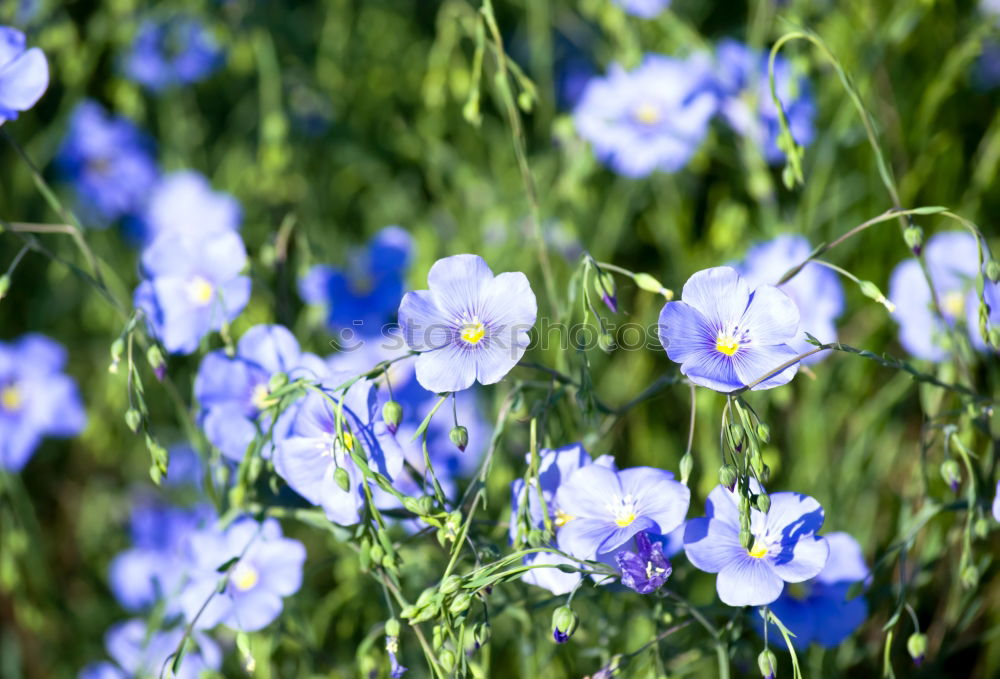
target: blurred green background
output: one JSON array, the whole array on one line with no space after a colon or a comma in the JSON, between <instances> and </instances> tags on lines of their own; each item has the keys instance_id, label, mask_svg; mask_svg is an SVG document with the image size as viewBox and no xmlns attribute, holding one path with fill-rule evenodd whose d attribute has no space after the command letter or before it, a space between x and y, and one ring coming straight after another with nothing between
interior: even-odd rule
<instances>
[{"instance_id":1,"label":"blurred green background","mask_svg":"<svg viewBox=\"0 0 1000 679\"><path fill-rule=\"evenodd\" d=\"M49 167L74 106L86 96L135 121L156 139L163 170L194 168L241 201L254 288L251 304L234 326L234 337L257 322L284 322L309 349L325 352L330 336L297 299L295 278L315 262L343 264L350 250L386 224L402 224L417 240L410 287L422 288L429 265L441 255L476 251L497 271L524 270L541 292L541 276L529 247L532 218L489 55L485 61L479 126L462 116L472 82L476 2L416 0L86 2L44 2L23 29L48 55L53 81L40 103L4 128L58 186ZM944 205L980 225L997 251L995 220L1000 211L1000 90L978 87L973 76L983 42L999 32L972 2L805 1L703 2L680 0L656 20L636 21L606 0L497 2L495 7L508 54L538 86L538 98L524 118L527 155L537 185L542 226L556 273L560 303L581 249L631 270L649 272L675 291L697 269L739 259L751 244L783 232L802 233L818 245L891 207L857 114L830 64L800 41L784 52L807 72L817 101L816 137L805 153L805 186L789 191L732 133L717 125L685 171L637 180L619 178L597 162L557 100L562 67L572 55L583 55L599 74L613 61L634 66L645 52L684 55L729 36L763 47L796 25L819 33L852 76L873 117L905 206ZM9 476L6 498L28 528L26 545L5 525L0 589L0 677L71 677L90 660L103 658L103 630L125 616L107 589L107 562L128 543L124 527L135 488L149 485L146 447L123 424L127 393L122 377L107 373L108 347L123 325L108 303L59 263L33 252L19 265L0 308L0 339L39 330L65 343L87 407L90 426L76 441L46 441L19 477ZM771 426L772 487L810 493L827 508L826 530L851 531L873 564L907 533L926 496L948 497L937 472L941 444L921 450L923 411L936 411L941 394L873 362L837 353L786 388L749 398ZM1000 672L1000 619L996 531L976 544L982 584L968 591L958 584L956 549L965 514L945 511L916 533L903 568L894 556L877 568L869 593L871 619L838 650L806 652L802 663L809 677L882 676L885 624L907 579L909 598L931 641L928 661L915 670L903 647L910 622L900 621L889 657L899 676L995 678ZM306 542L310 553L303 592L286 602L286 615L259 638L272 649L271 663L255 671L261 677L358 677L370 628L386 616L351 550L310 527L287 524L285 531ZM495 677L578 677L598 671L611 654L632 651L653 637L654 604L644 598L591 591L576 598L582 628L570 644L558 647L548 641L552 599L543 591L512 583L495 591L491 667ZM676 470L687 438L688 388L677 384L616 422L587 422L570 401L562 404L546 435L553 446L583 439L594 456L613 451L621 466L647 464ZM145 14L187 11L205 19L227 54L225 65L203 83L154 97L122 77L119 64ZM589 352L595 390L606 403L622 405L674 366L661 351L603 353ZM886 291L891 268L910 253L891 222L840 245L828 258ZM713 649L693 626L661 642L662 669L638 657L621 676L715 676ZM0 143L0 217L21 222L58 222L9 144ZM903 356L887 311L846 284L847 309L838 326L844 343ZM722 395L699 389L692 517L716 480ZM503 441L484 517L505 522L509 481L520 475L527 438L526 407ZM136 254L117 228L87 231L90 246L108 265L112 290L127 302L138 279ZM404 577L418 593L445 555L432 540L410 546ZM653 324L663 300L621 283L624 319ZM714 601L713 579L677 564L670 586L703 605ZM153 421L163 441L182 437L165 394L150 384ZM749 630L734 647L735 676L755 676L759 641ZM197 357L171 358L170 373L188 402ZM50 236L44 245L71 262L83 262L68 237ZM978 368L979 385L998 385L995 355ZM21 244L0 233L0 266L6 267ZM494 417L504 389L484 390L486 412ZM14 24L18 1L0 4L0 24ZM287 257L275 239L283 222L292 228ZM918 222L928 234L952 225L930 216ZM413 676L426 676L418 653L405 656ZM230 654L226 676L247 674ZM497 546L506 547L503 526L492 531ZM717 605L712 614L722 622L731 614Z\"/></svg>"}]
</instances>

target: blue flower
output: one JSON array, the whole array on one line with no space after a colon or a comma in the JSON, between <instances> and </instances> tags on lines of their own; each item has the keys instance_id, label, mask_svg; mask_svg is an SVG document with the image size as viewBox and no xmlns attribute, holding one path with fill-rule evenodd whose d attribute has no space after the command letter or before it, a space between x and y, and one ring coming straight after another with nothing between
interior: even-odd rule
<instances>
[{"instance_id":1,"label":"blue flower","mask_svg":"<svg viewBox=\"0 0 1000 679\"><path fill-rule=\"evenodd\" d=\"M730 392L741 388L764 376L798 355L789 344L797 337L799 313L795 304L785 293L770 285L762 285L753 290L734 268L716 267L694 273L684 285L681 301L667 302L659 317L659 338L671 360L681 365L681 371L692 383L722 392ZM797 363L756 385L754 389L768 389L785 384L793 378L798 368Z\"/></svg>"},{"instance_id":2,"label":"blue flower","mask_svg":"<svg viewBox=\"0 0 1000 679\"><path fill-rule=\"evenodd\" d=\"M165 176L155 185L142 217L143 234L146 241L153 241L157 236L167 233L201 236L239 229L242 216L240 203L230 194L213 191L207 179L198 172L188 170L176 172Z\"/></svg>"},{"instance_id":3,"label":"blue flower","mask_svg":"<svg viewBox=\"0 0 1000 679\"><path fill-rule=\"evenodd\" d=\"M19 112L28 110L37 102L48 87L49 79L48 63L43 52L37 47L26 49L26 39L22 32L12 27L0 26L0 125L9 120L16 120Z\"/></svg>"},{"instance_id":4,"label":"blue flower","mask_svg":"<svg viewBox=\"0 0 1000 679\"><path fill-rule=\"evenodd\" d=\"M108 631L105 638L106 650L116 664L102 662L88 666L79 674L79 679L125 679L129 677L152 677L167 676L164 670L172 661L172 656L177 650L184 636L184 629L176 628L166 631L148 629L146 622L140 619L133 619L114 625ZM184 655L174 676L178 679L197 679L206 672L220 670L222 658L218 645L206 636L196 632L191 637L194 646L186 646Z\"/></svg>"},{"instance_id":5,"label":"blue flower","mask_svg":"<svg viewBox=\"0 0 1000 679\"><path fill-rule=\"evenodd\" d=\"M428 274L429 290L410 291L404 296L399 308L399 318L406 344L413 350L422 352L415 362L416 378L422 387L436 393L462 391L478 380L481 384L494 384L504 377L516 364L527 349L529 331L535 322L537 313L536 299L525 275L519 272L509 272L495 276L483 259L476 255L467 254L448 257L437 261Z\"/></svg>"},{"instance_id":6,"label":"blue flower","mask_svg":"<svg viewBox=\"0 0 1000 679\"><path fill-rule=\"evenodd\" d=\"M0 342L0 471L17 472L26 464L42 439L47 436L60 437L74 437L84 429L86 418L76 384L73 379L62 372L66 361L66 351L61 345L43 335L28 334L11 343Z\"/></svg>"},{"instance_id":7,"label":"blue flower","mask_svg":"<svg viewBox=\"0 0 1000 679\"><path fill-rule=\"evenodd\" d=\"M229 459L238 462L242 460L254 438L260 433L269 433L271 421L261 421L260 414L271 405L269 387L271 376L283 372L292 380L299 378L318 379L325 371L322 361L314 355L302 352L297 341L290 331L281 325L260 324L249 328L238 342L235 357L229 358L222 349L210 352L202 359L195 381L195 397L201 407L200 423L209 441ZM271 434L274 441L280 440L286 433L293 411L289 410L275 424ZM264 447L265 456L270 455L270 444Z\"/></svg>"},{"instance_id":8,"label":"blue flower","mask_svg":"<svg viewBox=\"0 0 1000 679\"><path fill-rule=\"evenodd\" d=\"M560 484L555 496L557 543L562 551L581 559L594 559L599 555L617 550L642 530L663 536L674 530L683 523L689 505L690 493L688 488L675 480L671 472L648 467L637 467L619 471L600 464L590 464L573 473L566 482Z\"/></svg>"},{"instance_id":9,"label":"blue flower","mask_svg":"<svg viewBox=\"0 0 1000 679\"><path fill-rule=\"evenodd\" d=\"M275 519L266 519L262 524L246 517L237 520L224 530L212 528L192 535L189 544L192 566L190 582L181 594L181 604L187 620L198 628L210 628L221 623L235 630L256 631L270 624L283 611L282 599L297 592L301 585L306 551L300 542L283 536L280 525ZM216 593L221 576L217 569L226 564L230 564L226 574L226 585L221 593Z\"/></svg>"},{"instance_id":10,"label":"blue flower","mask_svg":"<svg viewBox=\"0 0 1000 679\"><path fill-rule=\"evenodd\" d=\"M1000 481L998 481L996 487L995 496L992 505L992 515L996 521L1000 522Z\"/></svg>"},{"instance_id":11,"label":"blue flower","mask_svg":"<svg viewBox=\"0 0 1000 679\"><path fill-rule=\"evenodd\" d=\"M636 548L635 552L623 550L616 555L616 562L621 574L621 581L623 585L641 594L649 594L660 588L669 577L672 571L672 567L663 552L663 545L659 542L653 542L644 530L633 536Z\"/></svg>"},{"instance_id":12,"label":"blue flower","mask_svg":"<svg viewBox=\"0 0 1000 679\"><path fill-rule=\"evenodd\" d=\"M620 5L627 13L643 18L653 18L657 16L667 9L671 5L671 0L615 0L616 4Z\"/></svg>"},{"instance_id":13,"label":"blue flower","mask_svg":"<svg viewBox=\"0 0 1000 679\"><path fill-rule=\"evenodd\" d=\"M142 255L142 267L147 278L135 290L135 305L144 312L152 333L159 338L170 353L193 353L207 334L222 328L223 324L234 320L246 305L250 295L250 278L240 274L248 260L241 237L233 231L196 236L189 234L165 233L148 245Z\"/></svg>"},{"instance_id":14,"label":"blue flower","mask_svg":"<svg viewBox=\"0 0 1000 679\"><path fill-rule=\"evenodd\" d=\"M402 452L379 414L377 396L371 384L365 381L357 381L350 388L339 407L340 392L329 391L329 396L312 391L304 399L291 424L288 436L277 443L274 458L275 469L291 488L312 504L322 507L330 520L341 525L353 525L360 521L365 500L363 472L358 468L351 453L357 451L367 459L370 469L392 479L401 471L403 464ZM331 390L351 378L352 373L335 373L324 377L323 386ZM339 469L347 476L347 489L343 488L337 478ZM343 411L343 436L337 425L338 410Z\"/></svg>"},{"instance_id":15,"label":"blue flower","mask_svg":"<svg viewBox=\"0 0 1000 679\"><path fill-rule=\"evenodd\" d=\"M751 508L751 525L752 543L749 549L742 547L739 536L740 522L735 494L718 485L708 496L706 517L692 519L687 522L684 539L686 555L694 566L709 573L718 573L716 586L720 599L729 606L760 606L770 604L780 596L785 582L794 583L803 582L817 576L827 563L829 547L825 539L814 534L821 528L824 518L823 508L812 498L798 493L782 492L770 494L771 505L767 514Z\"/></svg>"},{"instance_id":16,"label":"blue flower","mask_svg":"<svg viewBox=\"0 0 1000 679\"><path fill-rule=\"evenodd\" d=\"M965 231L950 231L936 234L927 241L923 251L937 298L948 326L957 327L959 333L967 336L973 347L982 351L987 349L979 331L979 305L974 283L979 266L978 251L975 237ZM890 279L889 298L896 308L895 315L900 327L899 341L909 353L919 358L937 362L947 358L950 340L945 326L933 309L931 293L918 260L908 259L897 265ZM986 279L983 292L990 307L990 326L1000 324L1000 286Z\"/></svg>"},{"instance_id":17,"label":"blue flower","mask_svg":"<svg viewBox=\"0 0 1000 679\"><path fill-rule=\"evenodd\" d=\"M777 145L780 128L778 110L771 97L768 74L768 54L727 39L719 44L716 55L717 65L717 81L721 99L720 112L733 129L756 145L771 165L784 161L784 154ZM807 80L803 77L795 77L791 63L779 55L774 66L776 91L784 109L792 135L798 144L806 146L812 141L814 134L813 121L815 109Z\"/></svg>"},{"instance_id":18,"label":"blue flower","mask_svg":"<svg viewBox=\"0 0 1000 679\"><path fill-rule=\"evenodd\" d=\"M709 123L717 108L717 100L712 88L712 74L707 60L697 55L684 60L647 54L639 67L629 73L616 64L611 67L606 77L592 79L574 109L574 120L579 134L593 145L596 156L617 173L629 177L644 177L655 171L676 172L686 165L699 147L707 132Z\"/></svg>"},{"instance_id":19,"label":"blue flower","mask_svg":"<svg viewBox=\"0 0 1000 679\"><path fill-rule=\"evenodd\" d=\"M96 102L86 100L77 105L69 121L69 129L55 160L58 173L67 181L73 185L82 208L88 218L103 223L131 214L138 214L159 176L152 141L127 119L110 115Z\"/></svg>"},{"instance_id":20,"label":"blue flower","mask_svg":"<svg viewBox=\"0 0 1000 679\"><path fill-rule=\"evenodd\" d=\"M389 321L397 308L404 289L404 280L412 255L412 239L405 230L397 226L389 226L379 232L365 250L350 257L347 269L338 269L324 265L318 265L309 270L299 283L300 294L307 303L324 307L328 311L327 323L331 329L351 328L364 335L377 336L383 323Z\"/></svg>"},{"instance_id":21,"label":"blue flower","mask_svg":"<svg viewBox=\"0 0 1000 679\"><path fill-rule=\"evenodd\" d=\"M810 333L823 343L837 340L836 319L842 312L844 304L844 296L842 287L835 272L811 261L790 280L777 288L789 296L800 311L800 331L797 337L788 341L788 345L798 354L805 353L814 347L805 339L805 332ZM742 276L751 287L776 284L783 274L806 259L813 250L806 238L798 235L786 234L751 247L739 269ZM827 354L820 352L802 360L807 364L813 364L822 360Z\"/></svg>"},{"instance_id":22,"label":"blue flower","mask_svg":"<svg viewBox=\"0 0 1000 679\"><path fill-rule=\"evenodd\" d=\"M196 18L185 16L178 16L164 21L143 20L130 52L125 59L124 71L128 78L156 92L198 82L204 79L217 69L223 62L223 52L207 28Z\"/></svg>"},{"instance_id":23,"label":"blue flower","mask_svg":"<svg viewBox=\"0 0 1000 679\"><path fill-rule=\"evenodd\" d=\"M853 584L868 579L869 573L860 545L848 533L836 532L824 536L829 546L829 558L823 570L813 579L799 585L786 585L782 595L769 606L781 622L794 634L793 642L797 649L805 649L812 641L826 648L837 647L867 618L867 605L862 595L848 600L848 592ZM763 619L755 615L755 624L760 634L763 630ZM770 634L778 634L776 627L772 626Z\"/></svg>"}]
</instances>

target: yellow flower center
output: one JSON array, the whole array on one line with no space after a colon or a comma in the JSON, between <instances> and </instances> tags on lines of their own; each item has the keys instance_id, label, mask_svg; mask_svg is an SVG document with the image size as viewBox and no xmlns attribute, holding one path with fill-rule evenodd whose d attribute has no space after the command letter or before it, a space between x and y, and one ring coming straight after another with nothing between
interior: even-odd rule
<instances>
[{"instance_id":1,"label":"yellow flower center","mask_svg":"<svg viewBox=\"0 0 1000 679\"><path fill-rule=\"evenodd\" d=\"M740 348L740 344L736 337L731 334L725 333L721 333L717 336L716 345L716 350L728 356L734 355Z\"/></svg>"},{"instance_id":2,"label":"yellow flower center","mask_svg":"<svg viewBox=\"0 0 1000 679\"><path fill-rule=\"evenodd\" d=\"M605 505L606 509L610 512L616 525L620 527L627 527L637 519L636 513L636 505L635 498L631 495L627 495Z\"/></svg>"},{"instance_id":3,"label":"yellow flower center","mask_svg":"<svg viewBox=\"0 0 1000 679\"><path fill-rule=\"evenodd\" d=\"M476 317L471 320L463 323L460 335L462 340L472 345L479 343L485 337L485 327Z\"/></svg>"},{"instance_id":4,"label":"yellow flower center","mask_svg":"<svg viewBox=\"0 0 1000 679\"><path fill-rule=\"evenodd\" d=\"M952 291L945 294L942 299L942 303L943 311L948 315L954 318L959 318L964 314L965 304L965 296L959 291Z\"/></svg>"},{"instance_id":5,"label":"yellow flower center","mask_svg":"<svg viewBox=\"0 0 1000 679\"><path fill-rule=\"evenodd\" d=\"M9 385L0 390L0 405L4 410L15 411L19 409L23 403L23 399L19 389L14 385Z\"/></svg>"},{"instance_id":6,"label":"yellow flower center","mask_svg":"<svg viewBox=\"0 0 1000 679\"><path fill-rule=\"evenodd\" d=\"M196 305L203 306L208 305L212 300L214 296L214 287L207 279L201 276L195 276L187 282L187 291L190 301Z\"/></svg>"},{"instance_id":7,"label":"yellow flower center","mask_svg":"<svg viewBox=\"0 0 1000 679\"><path fill-rule=\"evenodd\" d=\"M763 541L758 538L755 538L754 543L748 553L751 557L759 559L763 558L768 554L769 550L768 546Z\"/></svg>"},{"instance_id":8,"label":"yellow flower center","mask_svg":"<svg viewBox=\"0 0 1000 679\"><path fill-rule=\"evenodd\" d=\"M244 592L253 588L259 582L259 572L251 565L240 562L233 571L232 582L237 589Z\"/></svg>"},{"instance_id":9,"label":"yellow flower center","mask_svg":"<svg viewBox=\"0 0 1000 679\"><path fill-rule=\"evenodd\" d=\"M269 391L266 385L262 384L259 384L254 387L251 398L251 402L254 407L259 410L264 410L271 404L271 400L269 398Z\"/></svg>"},{"instance_id":10,"label":"yellow flower center","mask_svg":"<svg viewBox=\"0 0 1000 679\"><path fill-rule=\"evenodd\" d=\"M654 125L660 122L661 118L660 108L650 102L644 102L635 108L633 112L634 118L640 123L646 125Z\"/></svg>"},{"instance_id":11,"label":"yellow flower center","mask_svg":"<svg viewBox=\"0 0 1000 679\"><path fill-rule=\"evenodd\" d=\"M555 524L557 527L561 527L565 525L576 517L565 512L560 509L556 511L555 518Z\"/></svg>"}]
</instances>

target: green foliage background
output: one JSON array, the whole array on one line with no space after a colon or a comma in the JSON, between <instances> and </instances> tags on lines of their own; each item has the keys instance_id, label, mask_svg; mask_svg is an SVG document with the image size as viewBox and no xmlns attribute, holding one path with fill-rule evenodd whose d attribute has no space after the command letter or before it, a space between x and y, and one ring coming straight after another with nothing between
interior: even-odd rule
<instances>
[{"instance_id":1,"label":"green foliage background","mask_svg":"<svg viewBox=\"0 0 1000 679\"><path fill-rule=\"evenodd\" d=\"M831 65L804 41L783 51L809 74L817 105L817 136L804 155L805 186L788 191L755 150L717 124L686 171L639 181L619 178L600 166L555 101L560 65L571 48L590 56L598 73L612 61L634 66L645 52L685 55L729 35L763 47L798 25L817 32L849 72L874 120L904 207L943 205L978 224L999 252L994 223L1000 211L1000 95L974 89L970 75L984 39L999 32L970 2L914 1L675 2L671 11L650 22L631 18L607 0L509 0L494 7L507 54L538 87L529 111L522 111L526 157L537 187L538 211L557 281L557 299L541 299L544 288L533 247L532 206L527 198L497 72L496 52L487 49L481 81L473 70L478 4L473 0L198 1L48 1L27 30L51 61L52 85L40 104L5 129L46 173L73 108L83 97L94 97L155 135L164 169L195 168L241 200L244 210L243 234L252 258L253 302L234 327L234 337L257 322L285 322L309 349L324 352L330 337L298 300L294 279L313 262L343 263L350 249L386 224L403 224L418 242L410 286L422 287L429 264L442 255L477 251L498 271L524 270L540 295L540 310L563 306L579 248L631 270L649 272L676 291L693 271L740 258L752 242L795 231L819 245L892 207L855 109ZM994 678L1000 671L996 527L973 545L981 584L968 590L959 583L958 561L965 511L926 511L954 500L938 475L942 438L932 430L921 445L926 413L956 407L941 391L868 360L836 353L788 387L749 397L771 426L772 488L810 493L827 508L826 530L846 530L858 538L876 569L869 593L871 619L840 648L803 654L808 677L882 676L887 661L900 676ZM0 568L0 677L71 677L87 662L104 657L103 630L125 616L106 588L108 561L127 544L125 524L135 488L149 485L146 446L123 425L128 396L122 376L107 373L108 347L124 324L111 305L61 263L32 252L15 271L11 290L0 306L0 339L39 330L65 343L90 416L86 433L74 442L45 442L21 476L4 478ZM286 531L306 542L310 553L303 592L286 602L286 616L253 639L259 677L348 677L380 662L381 595L347 545L314 528L287 522ZM669 627L665 610L642 597L585 590L574 599L582 626L570 643L557 647L548 640L553 597L518 583L498 587L490 597L494 640L484 649L495 677L579 677L597 671L615 653L629 653ZM571 398L556 406L544 443L558 445L582 439L594 455L613 452L622 466L647 464L676 470L688 437L689 390L678 383L619 418L586 419ZM204 15L228 52L226 67L203 84L151 98L121 76L118 64L142 16L180 10ZM589 352L595 391L606 404L624 404L674 367L660 351L599 352ZM716 676L714 652L702 629L690 625L632 660L621 676ZM893 265L910 255L893 221L844 242L828 259L886 290ZM8 143L0 143L0 218L23 222L59 222ZM904 357L887 311L847 284L847 310L839 323L842 342ZM698 390L692 517L717 478L722 395ZM509 481L522 474L530 403L508 425L490 483L486 517L505 522ZM136 254L115 228L85 233L92 249L105 262L111 290L127 303L137 279ZM969 417L947 411L979 458L981 509L992 497L999 423L994 413L987 432L973 432ZM696 572L678 555L670 585L724 623L734 613L716 603L713 578ZM403 578L414 596L439 572L447 554L431 539L407 545ZM912 625L906 615L897 621L889 650L883 628L904 595L930 639L928 661L916 671L904 650ZM663 301L619 278L623 319L653 324ZM182 437L171 402L149 376L153 427L164 442ZM755 676L760 641L750 631L732 646L735 676ZM188 404L197 357L170 359L170 373ZM975 368L979 392L995 399L999 371L995 354ZM85 265L69 237L42 237L52 254ZM416 642L404 635L404 657L414 676L427 676ZM21 245L11 234L0 234L0 266L6 267ZM933 215L918 219L927 234L955 226ZM510 384L493 388L485 405L493 417ZM12 23L15 2L0 4L0 23ZM235 654L230 654L225 675L245 676ZM303 121L318 115L329 123L311 135ZM527 357L549 365L557 360L552 349ZM506 529L485 532L504 550ZM941 366L939 377L955 380L951 367Z\"/></svg>"}]
</instances>

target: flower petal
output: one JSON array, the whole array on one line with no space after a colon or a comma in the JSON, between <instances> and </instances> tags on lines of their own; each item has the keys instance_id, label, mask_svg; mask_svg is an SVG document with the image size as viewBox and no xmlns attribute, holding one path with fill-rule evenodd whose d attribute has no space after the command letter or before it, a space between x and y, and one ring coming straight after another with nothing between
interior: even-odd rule
<instances>
[{"instance_id":1,"label":"flower petal","mask_svg":"<svg viewBox=\"0 0 1000 679\"><path fill-rule=\"evenodd\" d=\"M599 549L607 537L609 532L608 528L609 522L603 520L590 518L574 518L557 530L557 544L562 551L581 559L593 559L597 554Z\"/></svg>"},{"instance_id":2,"label":"flower petal","mask_svg":"<svg viewBox=\"0 0 1000 679\"><path fill-rule=\"evenodd\" d=\"M730 562L719 572L716 585L720 599L729 606L760 606L769 604L777 599L781 594L784 584L782 580L773 570L767 559L754 558L745 553L741 557Z\"/></svg>"},{"instance_id":3,"label":"flower petal","mask_svg":"<svg viewBox=\"0 0 1000 679\"><path fill-rule=\"evenodd\" d=\"M744 385L748 385L763 377L794 358L798 355L790 346L783 344L764 346L755 344L738 351L733 357L732 363L739 381ZM786 384L797 374L799 363L795 363L778 373L755 385L752 389L757 390L769 389Z\"/></svg>"},{"instance_id":4,"label":"flower petal","mask_svg":"<svg viewBox=\"0 0 1000 679\"><path fill-rule=\"evenodd\" d=\"M740 324L741 329L745 329L755 344L764 345L782 344L794 338L798 330L800 317L799 310L794 301L784 292L770 285L762 285L753 292Z\"/></svg>"},{"instance_id":5,"label":"flower petal","mask_svg":"<svg viewBox=\"0 0 1000 679\"><path fill-rule=\"evenodd\" d=\"M817 577L817 581L826 584L850 583L864 581L870 574L860 544L846 532L834 532L824 536L829 546L829 558L824 568Z\"/></svg>"},{"instance_id":6,"label":"flower petal","mask_svg":"<svg viewBox=\"0 0 1000 679\"><path fill-rule=\"evenodd\" d=\"M40 49L36 47L28 50L8 64L0 69L0 107L20 111L28 109L38 101L49 85L49 72L46 57Z\"/></svg>"},{"instance_id":7,"label":"flower petal","mask_svg":"<svg viewBox=\"0 0 1000 679\"><path fill-rule=\"evenodd\" d=\"M448 344L455 336L455 320L446 314L437 304L433 292L423 290L407 292L399 305L398 316L404 339L408 347L415 351L430 351Z\"/></svg>"},{"instance_id":8,"label":"flower petal","mask_svg":"<svg viewBox=\"0 0 1000 679\"><path fill-rule=\"evenodd\" d=\"M768 541L779 540L784 543L792 543L802 537L813 535L821 529L824 519L824 510L817 500L807 495L791 492L777 492L770 495L771 505L766 515L765 530Z\"/></svg>"},{"instance_id":9,"label":"flower petal","mask_svg":"<svg viewBox=\"0 0 1000 679\"><path fill-rule=\"evenodd\" d=\"M632 495L635 499L637 515L650 518L656 525L652 532L662 535L669 533L681 525L686 517L690 501L690 491L688 487L674 480L671 472L648 467L635 467L618 472L623 494Z\"/></svg>"},{"instance_id":10,"label":"flower petal","mask_svg":"<svg viewBox=\"0 0 1000 679\"><path fill-rule=\"evenodd\" d=\"M673 301L665 304L660 314L658 324L658 337L668 356L673 362L682 363L707 350L713 349L717 333L703 314L685 301Z\"/></svg>"},{"instance_id":11,"label":"flower petal","mask_svg":"<svg viewBox=\"0 0 1000 679\"><path fill-rule=\"evenodd\" d=\"M793 583L807 581L820 573L826 564L829 556L829 546L824 538L817 536L808 536L800 539L792 546L789 555L789 549L783 545L781 553L776 556L768 558L772 565L774 570L782 580Z\"/></svg>"},{"instance_id":12,"label":"flower petal","mask_svg":"<svg viewBox=\"0 0 1000 679\"><path fill-rule=\"evenodd\" d=\"M681 365L681 371L689 380L698 385L721 392L730 392L745 386L737 374L735 367L736 362L735 357L728 356L718 351L712 346L693 352L689 355L688 360Z\"/></svg>"},{"instance_id":13,"label":"flower petal","mask_svg":"<svg viewBox=\"0 0 1000 679\"><path fill-rule=\"evenodd\" d=\"M696 568L711 573L718 573L730 563L746 555L746 550L740 545L738 527L722 521L702 517L688 520L685 526L684 547L687 557Z\"/></svg>"},{"instance_id":14,"label":"flower petal","mask_svg":"<svg viewBox=\"0 0 1000 679\"><path fill-rule=\"evenodd\" d=\"M693 274L684 285L682 292L682 300L702 313L711 324L721 327L738 322L743 316L749 302L751 293L749 286L734 268L725 266L706 269Z\"/></svg>"},{"instance_id":15,"label":"flower petal","mask_svg":"<svg viewBox=\"0 0 1000 679\"><path fill-rule=\"evenodd\" d=\"M494 278L492 271L482 257L472 254L460 254L437 260L428 273L428 286L436 304L443 314L454 322L459 322L466 317L471 318L481 314L483 295Z\"/></svg>"},{"instance_id":16,"label":"flower petal","mask_svg":"<svg viewBox=\"0 0 1000 679\"><path fill-rule=\"evenodd\" d=\"M555 504L559 510L571 516L610 521L612 517L610 512L605 507L610 500L623 494L618 474L613 470L601 465L591 464L580 469L571 475L558 489L556 493Z\"/></svg>"},{"instance_id":17,"label":"flower petal","mask_svg":"<svg viewBox=\"0 0 1000 679\"><path fill-rule=\"evenodd\" d=\"M237 347L237 353L240 358L254 363L269 373L283 372L288 373L298 364L301 354L298 342L288 329L278 324L259 324L248 329L239 340Z\"/></svg>"},{"instance_id":18,"label":"flower petal","mask_svg":"<svg viewBox=\"0 0 1000 679\"><path fill-rule=\"evenodd\" d=\"M477 371L477 352L456 344L452 343L439 348L420 354L415 361L415 373L418 383L425 389L434 393L455 392L467 389L475 382Z\"/></svg>"}]
</instances>

